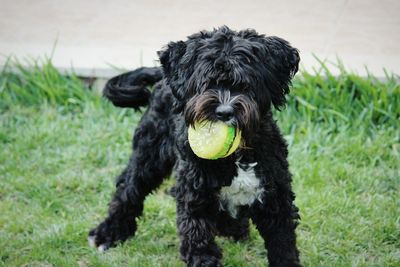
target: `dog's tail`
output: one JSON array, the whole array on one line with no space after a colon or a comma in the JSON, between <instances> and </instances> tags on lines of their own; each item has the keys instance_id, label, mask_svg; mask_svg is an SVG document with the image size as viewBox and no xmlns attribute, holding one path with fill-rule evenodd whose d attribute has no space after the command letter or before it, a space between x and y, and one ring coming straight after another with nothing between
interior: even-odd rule
<instances>
[{"instance_id":1,"label":"dog's tail","mask_svg":"<svg viewBox=\"0 0 400 267\"><path fill-rule=\"evenodd\" d=\"M112 102L115 106L122 107L127 107L137 109L148 104L150 99L151 93L149 86L151 86L163 78L161 67L154 67L150 68L146 67L142 67L132 71L121 74L110 79L106 84L103 90L103 95Z\"/></svg>"}]
</instances>

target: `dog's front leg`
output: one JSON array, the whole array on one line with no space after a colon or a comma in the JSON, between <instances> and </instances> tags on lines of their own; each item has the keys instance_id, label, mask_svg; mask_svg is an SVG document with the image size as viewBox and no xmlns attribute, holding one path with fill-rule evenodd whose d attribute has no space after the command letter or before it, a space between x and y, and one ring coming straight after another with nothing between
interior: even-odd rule
<instances>
[{"instance_id":1,"label":"dog's front leg","mask_svg":"<svg viewBox=\"0 0 400 267\"><path fill-rule=\"evenodd\" d=\"M299 217L297 207L293 204L294 195L291 191L290 186L284 185L280 185L272 190L267 188L262 202L256 202L252 208L252 219L256 226L261 236L263 237L268 254L269 266L290 267L300 267L299 254L296 245L296 239L295 230Z\"/></svg>"},{"instance_id":2,"label":"dog's front leg","mask_svg":"<svg viewBox=\"0 0 400 267\"><path fill-rule=\"evenodd\" d=\"M199 191L193 188L193 184L178 181L176 189L177 207L177 222L179 234L181 241L181 247L180 249L182 260L186 262L187 266L222 266L220 261L222 254L214 239L216 234L216 216L218 208L218 203L216 198L216 194L211 191Z\"/></svg>"}]
</instances>

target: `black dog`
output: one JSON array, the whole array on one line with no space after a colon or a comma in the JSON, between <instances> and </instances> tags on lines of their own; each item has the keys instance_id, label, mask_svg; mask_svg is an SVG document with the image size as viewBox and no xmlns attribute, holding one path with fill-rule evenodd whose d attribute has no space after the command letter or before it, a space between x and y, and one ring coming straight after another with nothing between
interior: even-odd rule
<instances>
[{"instance_id":1,"label":"black dog","mask_svg":"<svg viewBox=\"0 0 400 267\"><path fill-rule=\"evenodd\" d=\"M299 52L283 39L261 35L253 30L233 31L226 26L212 31L205 31L189 36L187 40L170 43L159 55L162 68L142 68L110 79L104 90L104 95L117 106L136 108L149 105L134 134L133 147L134 152L127 167L117 179L116 192L110 204L108 217L98 226L89 232L89 242L100 250L105 250L133 236L136 229L136 218L142 214L144 198L154 190L174 171L177 181L173 191L177 202L177 223L181 244L180 253L187 266L221 266L221 250L214 241L215 235L232 236L236 241L248 237L249 217L253 221L264 240L270 266L300 266L299 255L296 245L295 228L299 219L298 210L293 203L295 197L291 187L291 175L288 169L287 146L272 116L271 107L279 108L285 105L285 94L289 93L290 80L298 70ZM243 142L240 148L229 157L216 160L200 159L193 153L188 143L188 126L202 120L223 121L241 130ZM155 84L153 91L146 87Z\"/></svg>"}]
</instances>

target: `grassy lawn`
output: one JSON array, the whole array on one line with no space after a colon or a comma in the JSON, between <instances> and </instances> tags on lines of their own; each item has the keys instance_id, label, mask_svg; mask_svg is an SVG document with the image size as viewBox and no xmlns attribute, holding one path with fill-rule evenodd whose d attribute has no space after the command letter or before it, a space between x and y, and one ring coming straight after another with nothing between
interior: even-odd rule
<instances>
[{"instance_id":1,"label":"grassy lawn","mask_svg":"<svg viewBox=\"0 0 400 267\"><path fill-rule=\"evenodd\" d=\"M178 249L179 245L175 224L175 203L164 191L175 182L171 178L156 192L146 199L144 216L139 220L139 228L135 237L124 244L102 254L87 246L86 233L105 216L107 204L113 191L114 179L126 164L131 151L131 136L140 116L129 110L117 109L90 91L74 75L62 76L46 61L43 67L34 66L29 70L12 63L19 71L19 76L4 69L0 74L0 266L183 266L179 259ZM320 70L313 74L303 72L297 76L287 108L275 115L289 143L291 170L294 176L294 187L302 219L297 231L302 260L305 266L400 266L400 85L390 74L384 82L371 77L362 78L342 70L341 76L333 77L322 63ZM218 238L218 243L224 248L224 266L266 266L266 253L259 235L252 226L250 241L235 243L228 239Z\"/></svg>"}]
</instances>

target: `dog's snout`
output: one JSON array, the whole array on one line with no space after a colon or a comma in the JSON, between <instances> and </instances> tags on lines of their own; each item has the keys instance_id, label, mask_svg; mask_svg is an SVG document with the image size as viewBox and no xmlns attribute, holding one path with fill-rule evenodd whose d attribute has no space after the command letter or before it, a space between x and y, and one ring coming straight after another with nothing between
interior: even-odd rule
<instances>
[{"instance_id":1,"label":"dog's snout","mask_svg":"<svg viewBox=\"0 0 400 267\"><path fill-rule=\"evenodd\" d=\"M228 121L232 119L234 115L234 110L232 106L228 105L221 105L217 107L216 111L216 115L219 120L224 121Z\"/></svg>"}]
</instances>

